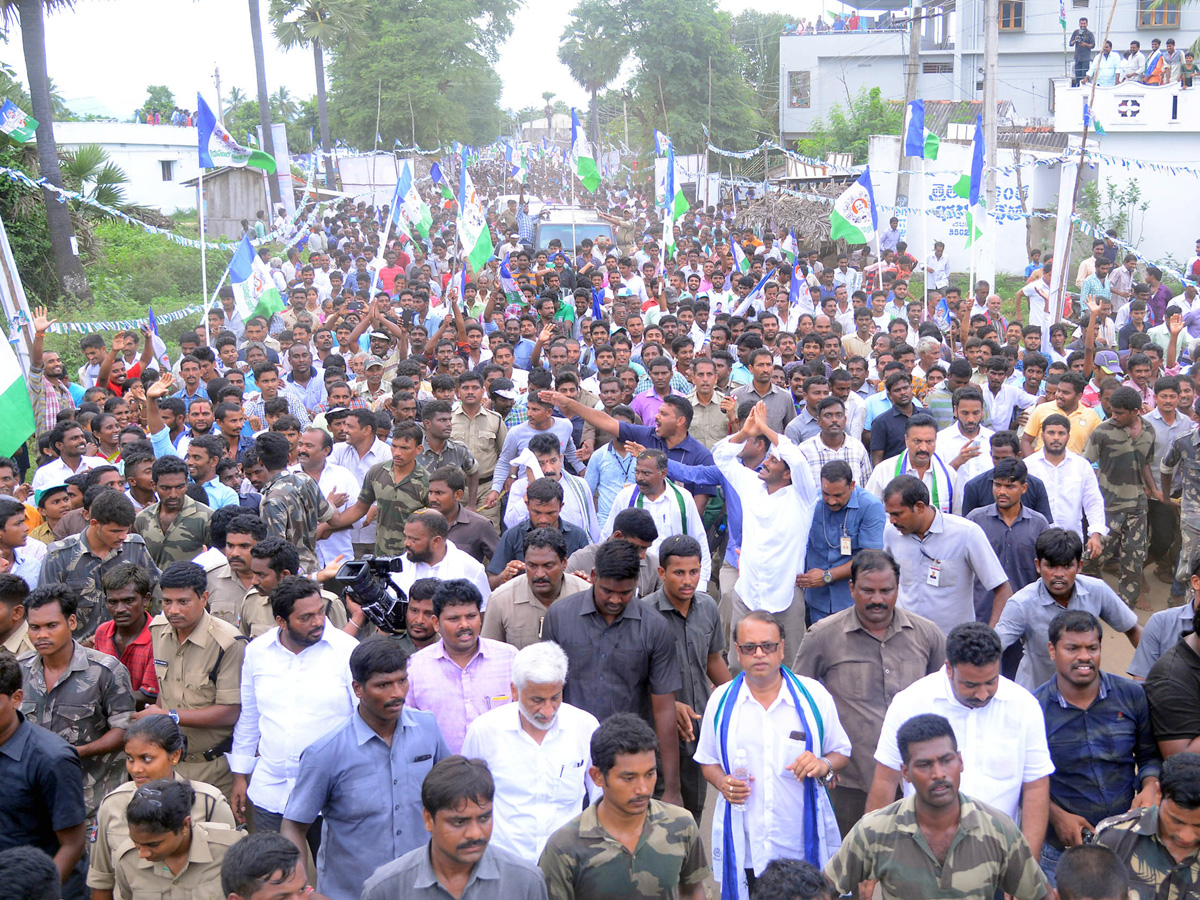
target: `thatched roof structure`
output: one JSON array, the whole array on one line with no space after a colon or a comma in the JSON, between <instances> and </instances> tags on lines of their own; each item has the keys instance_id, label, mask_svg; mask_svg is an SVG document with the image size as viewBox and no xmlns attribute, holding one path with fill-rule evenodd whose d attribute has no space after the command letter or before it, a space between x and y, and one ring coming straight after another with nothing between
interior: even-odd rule
<instances>
[{"instance_id":1,"label":"thatched roof structure","mask_svg":"<svg viewBox=\"0 0 1200 900\"><path fill-rule=\"evenodd\" d=\"M771 230L781 239L794 229L800 247L819 249L824 257L834 246L830 241L830 213L832 209L832 200L845 191L845 183L807 183L795 193L809 196L802 197L775 189L766 196L738 208L737 221L739 225ZM828 202L810 198L815 197L828 198Z\"/></svg>"}]
</instances>

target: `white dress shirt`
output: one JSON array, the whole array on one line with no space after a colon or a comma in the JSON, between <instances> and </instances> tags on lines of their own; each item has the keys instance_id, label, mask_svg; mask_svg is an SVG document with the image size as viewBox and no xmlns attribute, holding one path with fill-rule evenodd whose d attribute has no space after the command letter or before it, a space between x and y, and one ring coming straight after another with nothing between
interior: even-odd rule
<instances>
[{"instance_id":1,"label":"white dress shirt","mask_svg":"<svg viewBox=\"0 0 1200 900\"><path fill-rule=\"evenodd\" d=\"M994 433L991 429L981 426L977 435L973 438L968 438L962 434L959 424L956 420L946 428L937 432L935 451L937 455L943 459L955 475L955 498L961 510L961 490L958 485L963 485L972 478L993 467L990 439ZM977 440L980 451L979 456L967 461L955 471L951 464L966 444Z\"/></svg>"},{"instance_id":2,"label":"white dress shirt","mask_svg":"<svg viewBox=\"0 0 1200 900\"><path fill-rule=\"evenodd\" d=\"M668 536L685 534L697 540L701 550L701 562L700 585L707 584L711 573L711 556L705 529L692 494L680 485L667 481L661 494L655 501L641 492L636 504L650 514L654 521L658 535L650 548L656 552L661 544ZM618 514L635 503L633 497L638 485L627 485L618 492L611 505L608 518L602 529L601 538L607 540L615 529L615 520ZM681 506L684 518L681 517Z\"/></svg>"},{"instance_id":3,"label":"white dress shirt","mask_svg":"<svg viewBox=\"0 0 1200 900\"><path fill-rule=\"evenodd\" d=\"M227 755L234 774L253 775L248 793L255 805L271 812L283 813L298 773L301 753L319 738L342 727L355 711L356 701L351 684L349 658L358 641L327 623L321 640L296 654L281 645L278 626L254 639L246 648L241 677L241 712L235 727L232 751Z\"/></svg>"},{"instance_id":4,"label":"white dress shirt","mask_svg":"<svg viewBox=\"0 0 1200 900\"><path fill-rule=\"evenodd\" d=\"M988 385L983 385L983 391L990 413L990 418L984 422L994 431L1007 430L1012 417L1014 406L1024 411L1030 409L1037 404L1038 398L1027 393L1022 386L1024 379L1023 373L1014 373L1020 379L1015 383L1006 383L1001 386L1000 391L994 394Z\"/></svg>"},{"instance_id":5,"label":"white dress shirt","mask_svg":"<svg viewBox=\"0 0 1200 900\"><path fill-rule=\"evenodd\" d=\"M902 762L896 738L898 727L917 714L935 713L948 719L954 731L963 762L960 792L995 807L1018 822L1022 786L1052 774L1054 770L1047 744L1044 715L1038 702L1029 691L1001 676L996 694L984 707L968 708L955 697L945 668L919 680L895 696L886 712L875 757L878 762L899 772ZM911 784L904 782L905 797L914 793Z\"/></svg>"},{"instance_id":6,"label":"white dress shirt","mask_svg":"<svg viewBox=\"0 0 1200 900\"><path fill-rule=\"evenodd\" d=\"M85 456L81 458L79 469L72 470L60 459L55 459L37 468L32 481L32 489L35 493L50 486L63 483L67 477L77 474L82 474L101 465L109 465L108 460L95 456Z\"/></svg>"},{"instance_id":7,"label":"white dress shirt","mask_svg":"<svg viewBox=\"0 0 1200 900\"><path fill-rule=\"evenodd\" d=\"M846 419L845 432L857 440L861 441L865 423L866 408L865 401L856 392L851 391L844 402Z\"/></svg>"},{"instance_id":8,"label":"white dress shirt","mask_svg":"<svg viewBox=\"0 0 1200 900\"><path fill-rule=\"evenodd\" d=\"M1024 459L1028 472L1042 480L1046 488L1055 526L1075 531L1086 542L1088 536L1083 534L1082 516L1086 513L1090 533L1108 534L1104 502L1092 464L1080 455L1067 450L1061 463L1055 465L1046 458L1043 447Z\"/></svg>"},{"instance_id":9,"label":"white dress shirt","mask_svg":"<svg viewBox=\"0 0 1200 900\"><path fill-rule=\"evenodd\" d=\"M850 267L844 272L839 268L834 269L833 281L834 285L845 285L847 288L847 293L852 296L854 292L860 289L862 284L862 275L860 271Z\"/></svg>"},{"instance_id":10,"label":"white dress shirt","mask_svg":"<svg viewBox=\"0 0 1200 900\"><path fill-rule=\"evenodd\" d=\"M39 585L41 568L47 552L47 545L38 539L27 538L25 545L13 548L14 562L9 573L20 577L25 581L31 591L36 589Z\"/></svg>"},{"instance_id":11,"label":"white dress shirt","mask_svg":"<svg viewBox=\"0 0 1200 900\"><path fill-rule=\"evenodd\" d=\"M775 613L788 609L793 601L796 577L802 570L814 508L820 496L806 459L796 444L784 437L772 451L790 466L792 486L769 493L757 473L743 466L737 454L744 446L725 439L713 448L714 462L740 497L743 513L743 529L738 580L734 588L746 606Z\"/></svg>"},{"instance_id":12,"label":"white dress shirt","mask_svg":"<svg viewBox=\"0 0 1200 900\"><path fill-rule=\"evenodd\" d=\"M554 723L538 744L522 727L518 703L514 702L485 712L469 725L461 753L468 758L484 758L495 782L493 843L536 865L550 835L580 813L583 799L596 800L602 792L587 774L591 766L590 740L599 723L592 714L564 702L560 706Z\"/></svg>"},{"instance_id":13,"label":"white dress shirt","mask_svg":"<svg viewBox=\"0 0 1200 900\"><path fill-rule=\"evenodd\" d=\"M949 258L943 253L940 260L934 252L927 257L926 266L933 269L929 276L931 286L939 290L943 290L948 287L951 269Z\"/></svg>"},{"instance_id":14,"label":"white dress shirt","mask_svg":"<svg viewBox=\"0 0 1200 900\"><path fill-rule=\"evenodd\" d=\"M336 442L327 461L347 469L357 481L360 490L367 473L375 464L392 461L390 447L382 441L376 438L366 454L360 457L357 450L347 442ZM350 540L355 543L374 544L376 537L376 523L373 521L367 525L365 516L349 528ZM351 502L358 500L356 494Z\"/></svg>"},{"instance_id":15,"label":"white dress shirt","mask_svg":"<svg viewBox=\"0 0 1200 900\"><path fill-rule=\"evenodd\" d=\"M766 709L755 699L748 685L743 685L736 698L728 742L730 765L738 750L746 750L748 768L754 779L740 819L744 823L746 856L737 862L759 874L775 858L804 858L804 820L805 784L785 768L805 751L805 744L789 737L799 727L806 728L787 685L782 683L776 699ZM818 681L800 677L822 719L824 741L818 746L814 732L813 751L818 757L835 752L850 756L852 744L841 723L834 699ZM699 765L722 764L717 714L733 683L728 683L715 689L705 708L694 758ZM727 803L717 802L713 820L713 845L720 848ZM837 826L827 822L824 829L835 850L839 844Z\"/></svg>"},{"instance_id":16,"label":"white dress shirt","mask_svg":"<svg viewBox=\"0 0 1200 900\"><path fill-rule=\"evenodd\" d=\"M340 512L357 502L361 484L349 470L342 466L327 460L318 480L318 485L322 494L328 498L333 493L345 493L347 498L336 508ZM339 555L344 555L347 561L354 559L352 540L352 529L342 529L331 533L328 537L316 543L315 548L318 564L322 568Z\"/></svg>"},{"instance_id":17,"label":"white dress shirt","mask_svg":"<svg viewBox=\"0 0 1200 900\"><path fill-rule=\"evenodd\" d=\"M490 587L484 567L477 560L458 548L453 541L445 540L446 553L442 560L435 564L414 562L406 552L402 571L391 575L392 580L407 594L416 580L423 578L436 578L440 580L465 579L472 582L480 591L482 598L481 610L485 609L490 595Z\"/></svg>"}]
</instances>

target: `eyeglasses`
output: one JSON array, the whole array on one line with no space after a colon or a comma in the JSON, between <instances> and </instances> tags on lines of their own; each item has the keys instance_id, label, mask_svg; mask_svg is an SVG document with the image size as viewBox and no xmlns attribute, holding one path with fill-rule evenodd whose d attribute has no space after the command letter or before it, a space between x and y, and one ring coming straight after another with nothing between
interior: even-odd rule
<instances>
[{"instance_id":1,"label":"eyeglasses","mask_svg":"<svg viewBox=\"0 0 1200 900\"><path fill-rule=\"evenodd\" d=\"M762 642L760 643L748 643L736 645L739 652L747 656L754 656L758 650L762 650L764 655L768 656L774 653L780 647L780 642Z\"/></svg>"}]
</instances>

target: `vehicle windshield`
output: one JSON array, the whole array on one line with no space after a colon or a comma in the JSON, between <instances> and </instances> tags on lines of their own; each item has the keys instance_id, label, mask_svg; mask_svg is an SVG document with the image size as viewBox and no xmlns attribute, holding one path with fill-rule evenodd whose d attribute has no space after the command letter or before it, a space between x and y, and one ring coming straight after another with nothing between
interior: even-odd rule
<instances>
[{"instance_id":1,"label":"vehicle windshield","mask_svg":"<svg viewBox=\"0 0 1200 900\"><path fill-rule=\"evenodd\" d=\"M538 246L542 248L548 247L549 243L556 238L561 241L564 250L576 248L583 239L589 238L595 241L598 236L603 235L614 241L613 229L608 223L584 222L573 224L569 222L552 222L538 222L537 235Z\"/></svg>"}]
</instances>

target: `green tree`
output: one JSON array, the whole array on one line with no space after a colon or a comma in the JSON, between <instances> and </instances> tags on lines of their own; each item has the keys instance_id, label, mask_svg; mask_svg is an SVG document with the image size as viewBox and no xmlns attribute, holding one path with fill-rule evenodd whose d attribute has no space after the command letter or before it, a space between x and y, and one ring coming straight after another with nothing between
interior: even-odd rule
<instances>
[{"instance_id":1,"label":"green tree","mask_svg":"<svg viewBox=\"0 0 1200 900\"><path fill-rule=\"evenodd\" d=\"M62 188L63 182L53 130L54 116L46 54L44 11L71 7L71 0L0 0L0 10L7 25L20 22L22 43L28 79L32 115L37 121L37 155L41 176L50 184ZM48 189L43 189L48 229L60 293L74 296L86 303L91 303L92 294L82 263L73 248L74 231L68 207L58 201L58 195Z\"/></svg>"},{"instance_id":2,"label":"green tree","mask_svg":"<svg viewBox=\"0 0 1200 900\"><path fill-rule=\"evenodd\" d=\"M270 97L271 108L273 117L285 123L290 123L295 117L298 107L298 102L291 96L287 87L281 85Z\"/></svg>"},{"instance_id":3,"label":"green tree","mask_svg":"<svg viewBox=\"0 0 1200 900\"><path fill-rule=\"evenodd\" d=\"M733 19L732 41L740 50L740 71L745 82L750 85L756 98L756 107L764 122L776 124L779 120L780 55L779 50L780 35L785 24L792 18L778 13L764 13L753 10L745 10Z\"/></svg>"},{"instance_id":4,"label":"green tree","mask_svg":"<svg viewBox=\"0 0 1200 900\"><path fill-rule=\"evenodd\" d=\"M61 166L64 180L68 188L83 195L89 199L112 208L121 208L126 206L124 186L130 181L123 170L109 159L107 152L98 144L88 144L63 153ZM87 216L106 217L103 213L85 204L79 204L79 211Z\"/></svg>"},{"instance_id":5,"label":"green tree","mask_svg":"<svg viewBox=\"0 0 1200 900\"><path fill-rule=\"evenodd\" d=\"M327 105L324 50L337 47L350 48L357 43L366 15L366 5L358 0L271 0L270 17L276 38L285 50L300 46L309 47L313 51L315 71L321 141L325 157L326 187L333 187L334 183Z\"/></svg>"},{"instance_id":6,"label":"green tree","mask_svg":"<svg viewBox=\"0 0 1200 900\"><path fill-rule=\"evenodd\" d=\"M223 106L225 110L230 110L244 102L248 99L246 93L240 88L235 86L230 89L223 102Z\"/></svg>"},{"instance_id":7,"label":"green tree","mask_svg":"<svg viewBox=\"0 0 1200 900\"><path fill-rule=\"evenodd\" d=\"M559 59L569 70L572 78L589 93L591 114L591 140L594 145L599 142L599 116L596 95L618 76L621 62L625 55L618 40L605 33L602 23L577 20L567 26L562 35L558 52Z\"/></svg>"},{"instance_id":8,"label":"green tree","mask_svg":"<svg viewBox=\"0 0 1200 900\"><path fill-rule=\"evenodd\" d=\"M584 0L572 10L571 28L597 28L617 41L625 50L620 63L630 54L638 61L629 85L631 137L641 146L651 146L654 129L668 133L681 153L704 146L702 124L708 121L708 100L711 65L712 129L714 140L736 145L750 143L775 130L772 124L764 121L755 104L752 88L742 78L740 53L731 39L732 19L711 0Z\"/></svg>"},{"instance_id":9,"label":"green tree","mask_svg":"<svg viewBox=\"0 0 1200 900\"><path fill-rule=\"evenodd\" d=\"M799 153L816 158L823 158L830 153L851 153L854 164L865 163L868 157L869 137L874 134L885 135L899 135L903 117L903 105L884 100L879 87L868 89L864 87L849 102L847 109L836 103L830 109L827 118L814 121L812 128L812 137L797 142L796 148Z\"/></svg>"},{"instance_id":10,"label":"green tree","mask_svg":"<svg viewBox=\"0 0 1200 900\"><path fill-rule=\"evenodd\" d=\"M147 89L147 97L143 104L143 109L148 112L157 112L162 118L169 118L174 111L177 105L172 91L166 85L150 85Z\"/></svg>"},{"instance_id":11,"label":"green tree","mask_svg":"<svg viewBox=\"0 0 1200 900\"><path fill-rule=\"evenodd\" d=\"M512 18L520 0L374 0L362 29L362 40L351 46L337 46L330 67L330 119L347 142L364 146L374 142L377 94L380 81L384 84L379 131L384 135L428 148L453 138L473 144L495 139L504 120L499 105L500 83L493 68L500 49L512 30Z\"/></svg>"}]
</instances>

